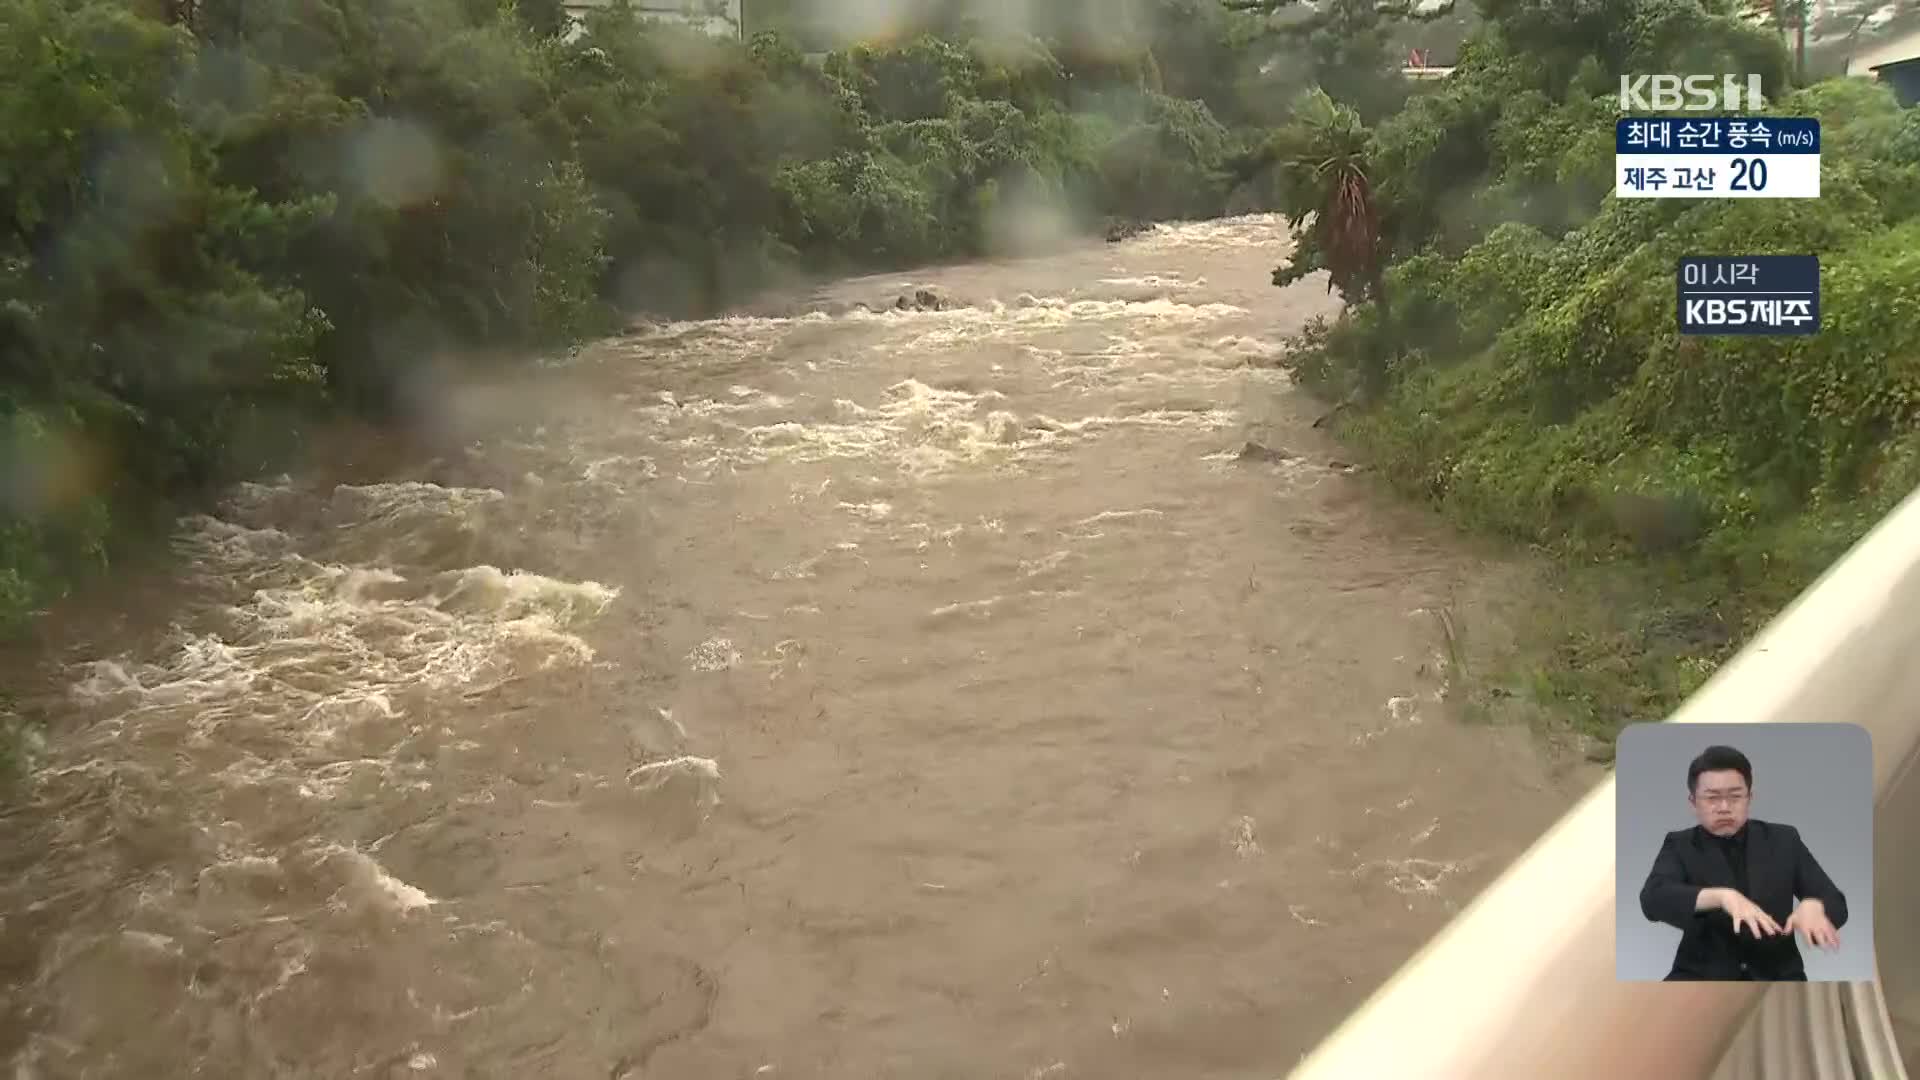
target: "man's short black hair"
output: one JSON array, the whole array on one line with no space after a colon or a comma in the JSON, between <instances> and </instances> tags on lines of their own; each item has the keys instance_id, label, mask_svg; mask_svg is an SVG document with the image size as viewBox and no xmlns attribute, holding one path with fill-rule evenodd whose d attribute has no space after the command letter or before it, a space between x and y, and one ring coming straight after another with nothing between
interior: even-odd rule
<instances>
[{"instance_id":1,"label":"man's short black hair","mask_svg":"<svg viewBox=\"0 0 1920 1080\"><path fill-rule=\"evenodd\" d=\"M1740 773L1748 786L1752 787L1753 780L1752 767L1748 758L1741 751L1728 746L1716 745L1708 747L1691 761L1688 771L1688 790L1691 795L1696 789L1698 777L1704 772L1733 770Z\"/></svg>"}]
</instances>

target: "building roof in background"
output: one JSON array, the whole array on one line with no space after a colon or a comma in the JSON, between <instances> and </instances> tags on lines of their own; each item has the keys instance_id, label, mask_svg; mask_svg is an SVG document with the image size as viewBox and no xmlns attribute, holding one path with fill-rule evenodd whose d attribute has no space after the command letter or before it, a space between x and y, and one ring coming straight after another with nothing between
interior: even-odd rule
<instances>
[{"instance_id":1,"label":"building roof in background","mask_svg":"<svg viewBox=\"0 0 1920 1080\"><path fill-rule=\"evenodd\" d=\"M1847 74L1863 74L1873 69L1920 56L1920 27L1910 27L1882 37L1857 42L1847 63Z\"/></svg>"},{"instance_id":2,"label":"building roof in background","mask_svg":"<svg viewBox=\"0 0 1920 1080\"><path fill-rule=\"evenodd\" d=\"M629 0L634 13L644 19L656 19L677 22L705 30L710 34L738 36L742 34L742 0ZM563 0L563 7L577 22L591 11L613 8L617 0Z\"/></svg>"}]
</instances>

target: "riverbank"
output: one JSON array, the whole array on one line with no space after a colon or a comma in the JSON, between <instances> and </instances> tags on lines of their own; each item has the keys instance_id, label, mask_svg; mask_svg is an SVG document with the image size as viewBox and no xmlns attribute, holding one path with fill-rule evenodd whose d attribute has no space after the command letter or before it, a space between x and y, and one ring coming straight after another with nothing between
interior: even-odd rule
<instances>
[{"instance_id":1,"label":"riverbank","mask_svg":"<svg viewBox=\"0 0 1920 1080\"><path fill-rule=\"evenodd\" d=\"M1462 528L1539 552L1556 567L1527 616L1536 626L1480 692L1486 711L1548 715L1606 745L1624 724L1662 718L1920 482L1920 116L1876 82L1842 78L1794 88L1778 37L1734 18L1649 2L1624 22L1647 30L1575 29L1529 15L1497 18L1468 45L1459 68L1440 87L1369 130L1323 105L1292 120L1277 141L1303 178L1289 202L1318 210L1315 160L1340 160L1352 181L1318 218L1346 231L1302 228L1299 256L1275 271L1276 284L1323 267L1333 270L1349 308L1295 340L1288 361L1302 383L1341 406L1329 422L1399 494L1437 507ZM1612 195L1617 73L1695 69L1762 72L1770 115L1818 118L1822 135L1820 199L1620 199ZM1808 336L1682 336L1675 327L1674 267L1682 255L1817 254L1821 269L1821 329Z\"/></svg>"},{"instance_id":2,"label":"riverbank","mask_svg":"<svg viewBox=\"0 0 1920 1080\"><path fill-rule=\"evenodd\" d=\"M1629 724L1665 718L1811 580L1780 576L1760 590L1705 560L1677 554L1652 558L1622 553L1602 555L1567 544L1525 542L1476 520L1448 502L1392 476L1392 447L1377 431L1393 422L1386 410L1348 405L1326 416L1339 401L1322 391L1317 393L1327 428L1365 468L1366 480L1389 497L1436 508L1469 543L1484 545L1490 558L1514 563L1497 596L1448 626L1459 653L1449 697L1456 717L1467 724L1521 725L1549 743L1597 762L1610 762L1617 733Z\"/></svg>"},{"instance_id":3,"label":"riverbank","mask_svg":"<svg viewBox=\"0 0 1920 1080\"><path fill-rule=\"evenodd\" d=\"M1341 407L1328 425L1400 495L1437 507L1462 529L1534 551L1554 566L1523 618L1532 628L1473 693L1477 710L1562 722L1605 746L1626 724L1665 716L1920 483L1920 337L1907 300L1920 289L1920 230L1910 225L1867 228L1824 260L1827 327L1816 341L1677 343L1659 318L1671 319L1671 272L1657 253L1598 274L1603 288L1590 299L1554 300L1579 287L1526 276L1535 299L1517 300L1496 342L1481 353L1411 352L1380 400ZM1330 401L1350 401L1374 313L1305 336L1290 362L1300 378ZM1614 373L1595 377L1585 403L1553 417L1541 399L1567 389L1561 364L1616 364ZM1543 363L1541 335L1570 317L1583 323L1559 359ZM1471 250L1452 270L1466 280L1488 252ZM1605 357L1589 331L1610 341Z\"/></svg>"},{"instance_id":4,"label":"riverbank","mask_svg":"<svg viewBox=\"0 0 1920 1080\"><path fill-rule=\"evenodd\" d=\"M1713 451L1698 440L1682 451L1662 441L1631 436L1575 449L1568 426L1532 422L1525 406L1503 419L1491 365L1475 371L1424 372L1390 386L1383 401L1343 406L1327 422L1383 487L1440 511L1466 533L1533 554L1546 566L1513 619L1519 631L1462 689L1467 714L1570 729L1589 740L1595 759L1605 759L1621 727L1667 716L1919 483L1913 428L1878 450L1855 484L1782 495L1766 465L1747 472L1722 459L1704 468L1695 453ZM1296 343L1295 374L1326 401L1350 400L1351 384L1332 378L1321 346ZM1896 306L1896 291L1856 296L1858 313ZM1769 495L1781 501L1763 509L1754 502ZM1464 385L1438 390L1451 377Z\"/></svg>"}]
</instances>

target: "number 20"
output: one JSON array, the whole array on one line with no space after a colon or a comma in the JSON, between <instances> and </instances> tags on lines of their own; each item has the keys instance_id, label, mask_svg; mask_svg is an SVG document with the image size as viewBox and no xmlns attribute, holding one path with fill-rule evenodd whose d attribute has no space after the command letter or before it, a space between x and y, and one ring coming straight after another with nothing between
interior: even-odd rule
<instances>
[{"instance_id":1,"label":"number 20","mask_svg":"<svg viewBox=\"0 0 1920 1080\"><path fill-rule=\"evenodd\" d=\"M1735 191L1760 191L1765 188L1767 181L1767 171L1765 161L1759 158L1749 159L1734 158L1732 162L1733 177L1729 189Z\"/></svg>"}]
</instances>

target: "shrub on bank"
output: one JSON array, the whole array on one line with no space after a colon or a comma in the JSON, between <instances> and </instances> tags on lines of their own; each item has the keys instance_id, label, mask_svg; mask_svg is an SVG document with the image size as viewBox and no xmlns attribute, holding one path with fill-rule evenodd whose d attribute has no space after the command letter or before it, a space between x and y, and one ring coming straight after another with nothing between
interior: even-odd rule
<instances>
[{"instance_id":1,"label":"shrub on bank","mask_svg":"<svg viewBox=\"0 0 1920 1080\"><path fill-rule=\"evenodd\" d=\"M1435 496L1474 520L1532 540L1571 539L1601 544L1630 539L1594 512L1619 493L1702 499L1701 542L1869 492L1885 480L1881 457L1915 422L1915 338L1920 335L1920 220L1886 204L1906 189L1882 178L1902 165L1885 155L1864 156L1859 124L1879 125L1878 109L1865 115L1825 113L1822 125L1834 135L1824 162L1823 198L1662 204L1608 199L1593 218L1556 241L1528 225L1502 225L1454 258L1432 253L1402 262L1391 274L1407 320L1436 329L1415 363L1401 366L1388 399L1353 427L1380 449L1387 473ZM1681 254L1820 252L1825 323L1819 335L1791 338L1687 338L1674 328L1673 267ZM1308 371L1335 386L1346 369L1324 351ZM1833 103L1816 89L1784 104L1798 115ZM1364 325L1330 341L1356 351Z\"/></svg>"}]
</instances>

